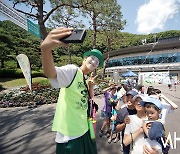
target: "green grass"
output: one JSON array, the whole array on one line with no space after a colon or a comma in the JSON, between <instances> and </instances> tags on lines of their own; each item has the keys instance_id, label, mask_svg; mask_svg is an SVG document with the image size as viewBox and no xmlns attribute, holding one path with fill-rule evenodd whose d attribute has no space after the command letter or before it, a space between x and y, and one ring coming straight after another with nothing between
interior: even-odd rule
<instances>
[{"instance_id":1,"label":"green grass","mask_svg":"<svg viewBox=\"0 0 180 154\"><path fill-rule=\"evenodd\" d=\"M6 88L11 88L24 86L28 84L27 83L25 79L26 78L12 79L6 79L2 78L4 79L0 79L0 84L2 87L8 89ZM49 79L42 77L35 77L37 78L33 78L32 80L33 84L35 82L39 82L46 81Z\"/></svg>"}]
</instances>

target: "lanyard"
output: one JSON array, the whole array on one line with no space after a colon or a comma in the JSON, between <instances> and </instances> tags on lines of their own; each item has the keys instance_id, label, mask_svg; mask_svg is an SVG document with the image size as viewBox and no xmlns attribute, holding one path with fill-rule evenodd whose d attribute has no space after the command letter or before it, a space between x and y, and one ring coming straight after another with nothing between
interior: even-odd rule
<instances>
[{"instance_id":1,"label":"lanyard","mask_svg":"<svg viewBox=\"0 0 180 154\"><path fill-rule=\"evenodd\" d=\"M83 78L84 84L87 90L88 94L88 105L87 116L88 118L92 117L92 110L90 98L90 94L88 88L85 77L84 78L84 74L83 73Z\"/></svg>"}]
</instances>

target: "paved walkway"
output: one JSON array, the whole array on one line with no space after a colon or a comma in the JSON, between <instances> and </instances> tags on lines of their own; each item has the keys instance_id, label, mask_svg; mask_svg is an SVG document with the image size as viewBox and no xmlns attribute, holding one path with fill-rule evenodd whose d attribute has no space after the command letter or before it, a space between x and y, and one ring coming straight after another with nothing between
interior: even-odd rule
<instances>
[{"instance_id":1,"label":"paved walkway","mask_svg":"<svg viewBox=\"0 0 180 154\"><path fill-rule=\"evenodd\" d=\"M55 143L54 141L55 133L51 131L52 121L56 104L50 105L44 105L34 109L20 108L16 108L0 109L0 154L55 154ZM115 143L117 144L112 143L109 145L106 137L99 138L97 134L97 142L98 154L121 154L120 149L120 143ZM171 133L173 140L175 131L180 139L180 111L178 108L174 113L169 115L167 119L166 126L167 130ZM169 91L167 86L158 85L154 87L158 87L167 97L176 103L180 108L180 85L178 85L176 92L172 91ZM102 106L103 102L103 98L97 96L96 103L99 104L100 109L97 115L97 129L98 131L102 123L102 119L100 119L100 110ZM180 141L177 141L177 149L171 150L170 154L180 154ZM174 145L174 140L173 143Z\"/></svg>"}]
</instances>

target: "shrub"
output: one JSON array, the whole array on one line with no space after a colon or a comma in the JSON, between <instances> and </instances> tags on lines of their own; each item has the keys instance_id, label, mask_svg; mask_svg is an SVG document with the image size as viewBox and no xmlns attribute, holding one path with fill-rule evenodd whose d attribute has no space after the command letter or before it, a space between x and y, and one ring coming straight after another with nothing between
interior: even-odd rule
<instances>
[{"instance_id":1,"label":"shrub","mask_svg":"<svg viewBox=\"0 0 180 154\"><path fill-rule=\"evenodd\" d=\"M0 72L0 78L23 78L24 76L21 69L1 69ZM31 74L32 78L37 77L44 77L44 74L42 70L38 70L40 71L32 71Z\"/></svg>"},{"instance_id":2,"label":"shrub","mask_svg":"<svg viewBox=\"0 0 180 154\"><path fill-rule=\"evenodd\" d=\"M20 78L24 77L22 72L19 71L21 70L15 69L1 69L0 72L0 78Z\"/></svg>"},{"instance_id":3,"label":"shrub","mask_svg":"<svg viewBox=\"0 0 180 154\"><path fill-rule=\"evenodd\" d=\"M0 83L0 91L4 90L5 89Z\"/></svg>"},{"instance_id":4,"label":"shrub","mask_svg":"<svg viewBox=\"0 0 180 154\"><path fill-rule=\"evenodd\" d=\"M33 77L31 78L40 77L45 77L43 70L38 70L40 71L32 71L31 76Z\"/></svg>"}]
</instances>

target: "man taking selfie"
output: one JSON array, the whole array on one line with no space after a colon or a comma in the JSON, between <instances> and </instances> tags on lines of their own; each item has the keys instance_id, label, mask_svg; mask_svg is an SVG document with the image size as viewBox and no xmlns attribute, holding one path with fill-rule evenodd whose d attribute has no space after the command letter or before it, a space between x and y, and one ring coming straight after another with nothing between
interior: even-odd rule
<instances>
[{"instance_id":1,"label":"man taking selfie","mask_svg":"<svg viewBox=\"0 0 180 154\"><path fill-rule=\"evenodd\" d=\"M91 139L88 124L88 111L89 109L88 104L88 100L93 94L94 77L86 84L84 76L95 70L99 66L103 66L103 59L102 54L99 50L95 49L85 52L83 56L83 61L81 67L78 67L72 64L60 67L55 67L53 59L52 51L57 45L65 46L67 45L59 40L72 34L72 28L58 28L51 31L41 45L42 61L43 69L45 74L50 80L52 86L56 88L61 88L60 91L55 114L53 122L52 130L57 132L55 141L57 142L56 149L56 154L62 154L66 153L71 154L96 154L97 152L95 139Z\"/></svg>"}]
</instances>

